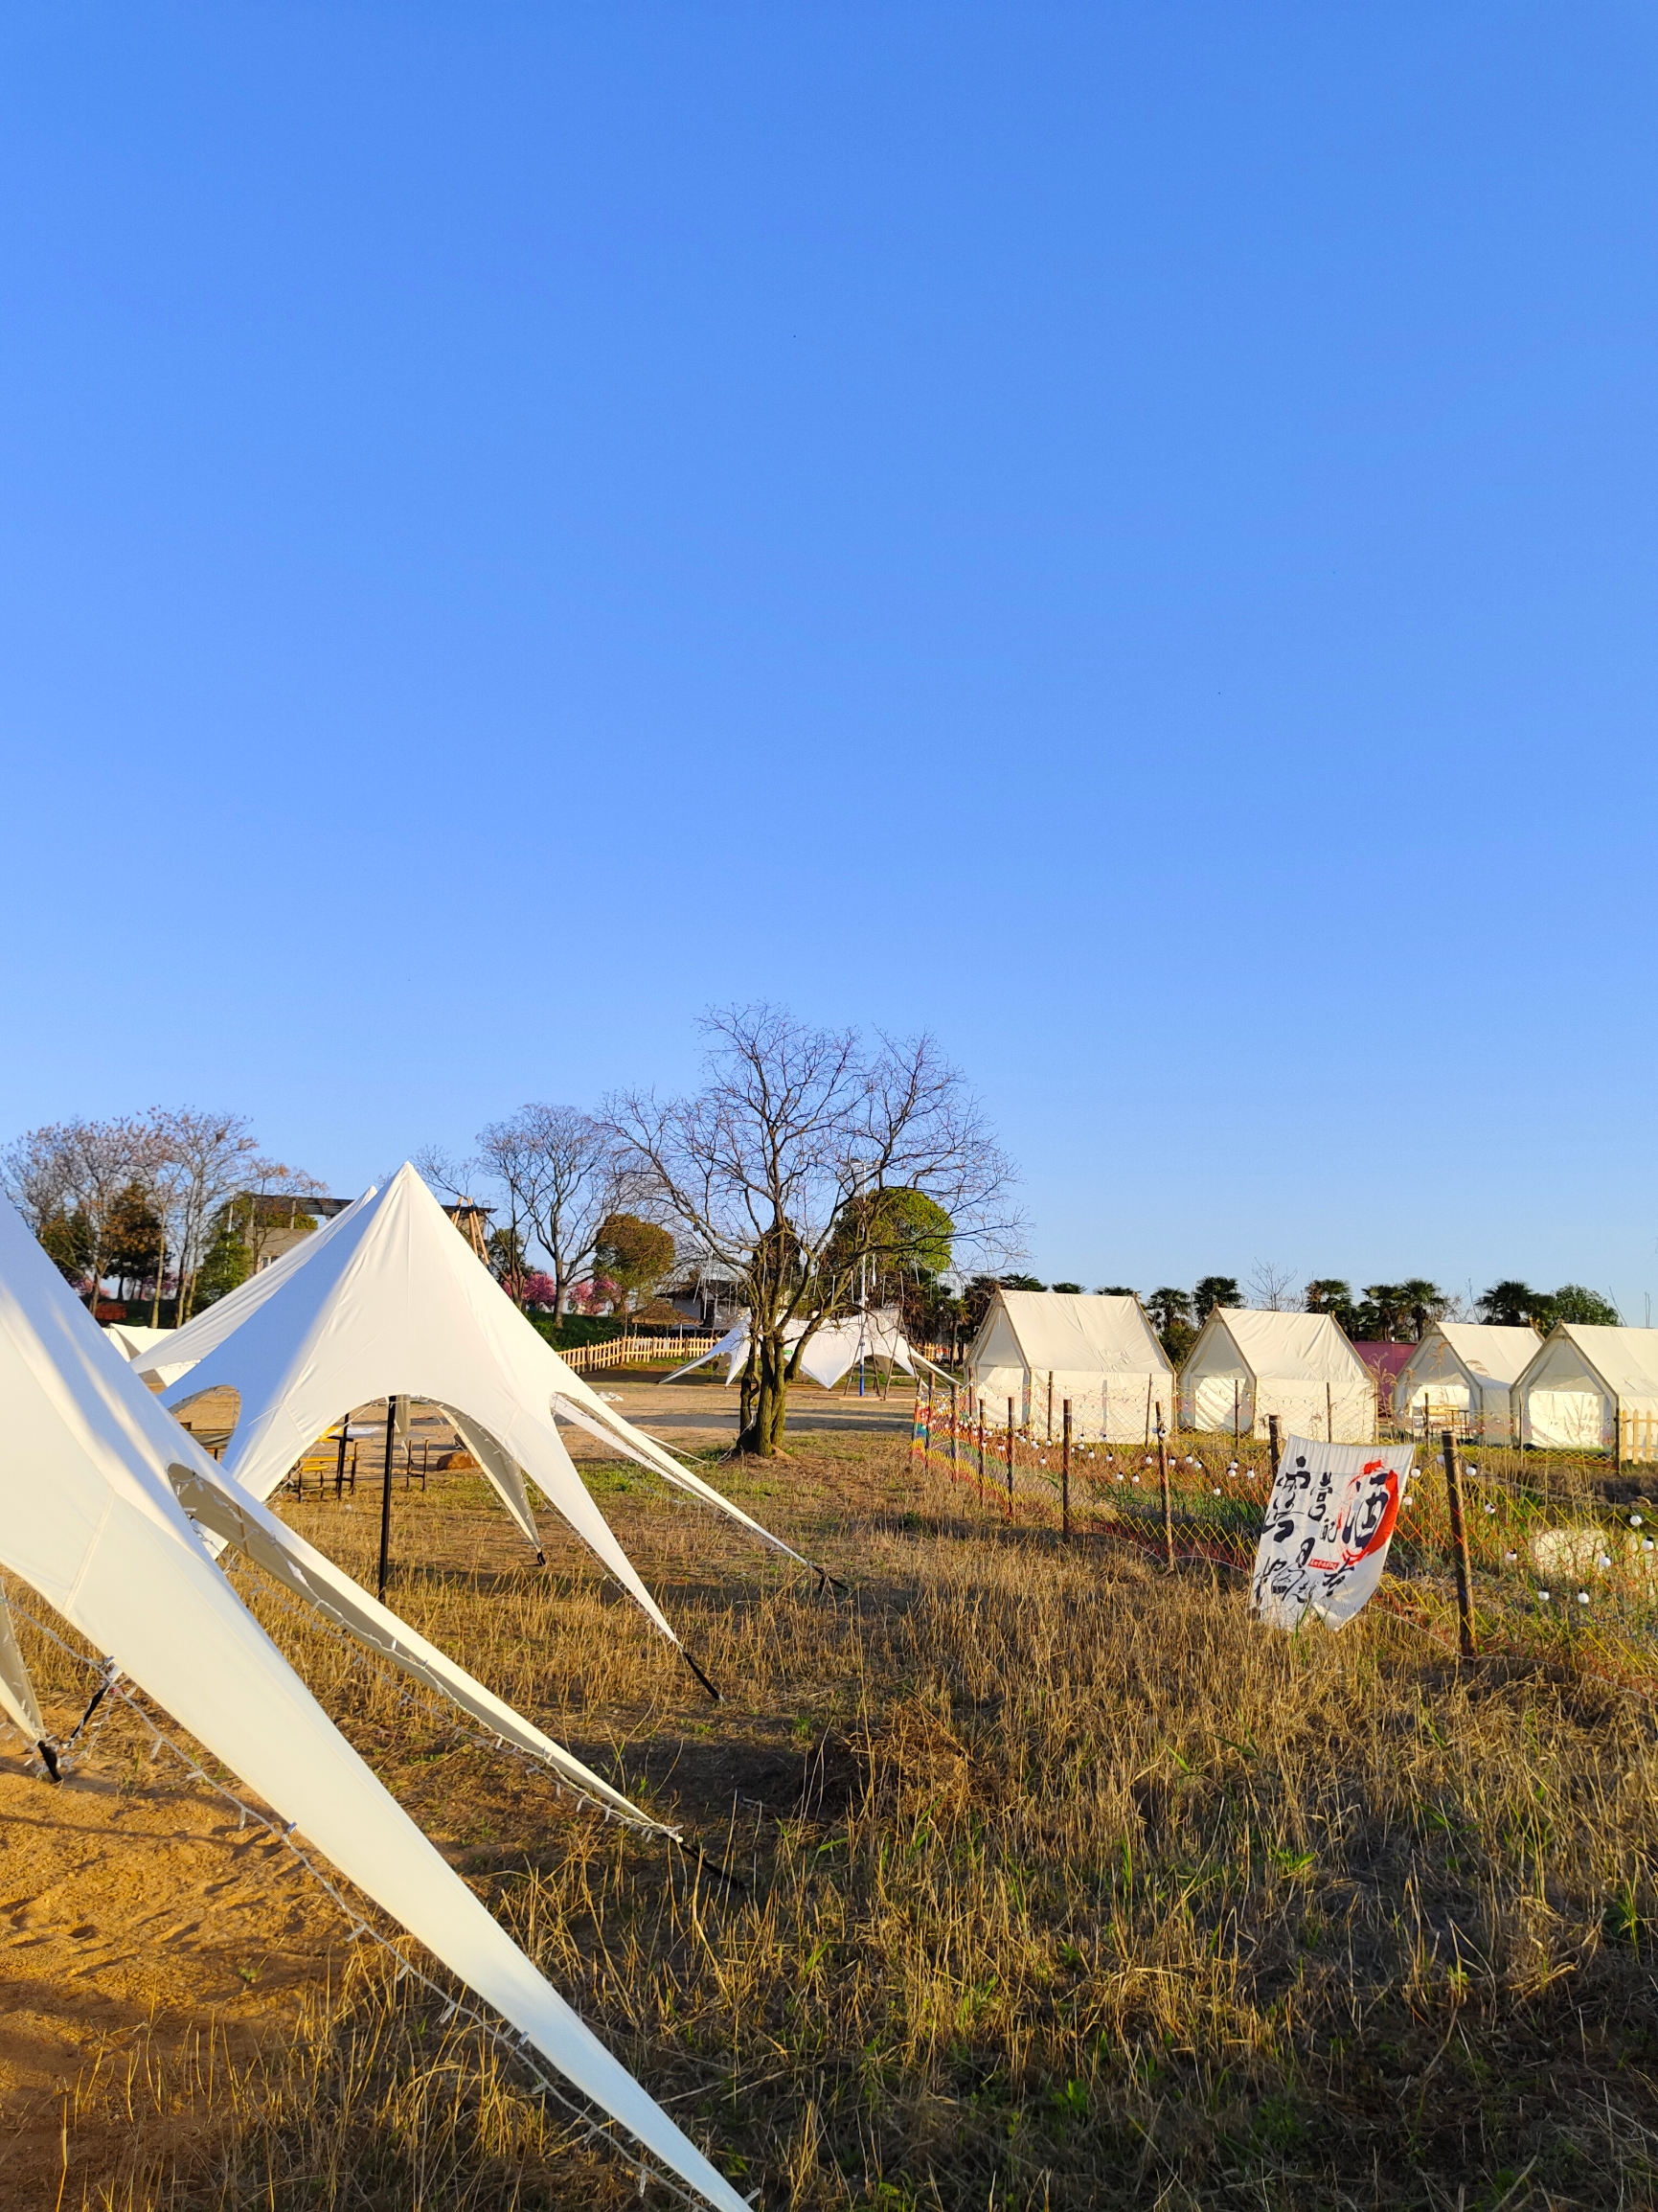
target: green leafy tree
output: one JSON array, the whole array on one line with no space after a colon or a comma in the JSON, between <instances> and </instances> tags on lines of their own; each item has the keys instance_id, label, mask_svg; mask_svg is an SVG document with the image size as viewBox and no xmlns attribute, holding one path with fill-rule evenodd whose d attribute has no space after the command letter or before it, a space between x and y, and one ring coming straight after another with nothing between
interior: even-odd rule
<instances>
[{"instance_id":1,"label":"green leafy tree","mask_svg":"<svg viewBox=\"0 0 1658 2212\"><path fill-rule=\"evenodd\" d=\"M72 1211L61 1207L44 1220L38 1230L39 1242L65 1279L76 1286L82 1285L92 1263L95 1242L93 1231L84 1212L79 1206Z\"/></svg>"},{"instance_id":2,"label":"green leafy tree","mask_svg":"<svg viewBox=\"0 0 1658 2212\"><path fill-rule=\"evenodd\" d=\"M111 1207L106 1224L102 1258L103 1273L116 1277L123 1296L146 1282L153 1282L161 1264L165 1232L162 1218L145 1185L133 1179L124 1187Z\"/></svg>"},{"instance_id":3,"label":"green leafy tree","mask_svg":"<svg viewBox=\"0 0 1658 2212\"><path fill-rule=\"evenodd\" d=\"M204 1253L193 1282L193 1304L198 1311L216 1302L248 1279L254 1261L238 1224L227 1212L222 1217Z\"/></svg>"},{"instance_id":4,"label":"green leafy tree","mask_svg":"<svg viewBox=\"0 0 1658 2212\"><path fill-rule=\"evenodd\" d=\"M627 1212L613 1212L601 1223L594 1247L594 1271L612 1285L615 1311L625 1317L637 1302L649 1296L674 1265L675 1247L671 1235L658 1224Z\"/></svg>"},{"instance_id":5,"label":"green leafy tree","mask_svg":"<svg viewBox=\"0 0 1658 2212\"><path fill-rule=\"evenodd\" d=\"M1430 1324L1443 1316L1450 1305L1449 1298L1428 1280L1417 1278L1392 1285L1378 1284L1365 1287L1365 1297L1374 1311L1355 1313L1355 1325L1362 1325L1365 1335L1385 1341L1420 1341Z\"/></svg>"},{"instance_id":6,"label":"green leafy tree","mask_svg":"<svg viewBox=\"0 0 1658 2212\"><path fill-rule=\"evenodd\" d=\"M1192 1321L1192 1300L1190 1294L1176 1288L1164 1286L1150 1292L1144 1304L1166 1352L1177 1368L1184 1362L1196 1339L1197 1332Z\"/></svg>"},{"instance_id":7,"label":"green leafy tree","mask_svg":"<svg viewBox=\"0 0 1658 2212\"><path fill-rule=\"evenodd\" d=\"M1355 1339L1355 1328L1359 1311L1352 1297L1350 1285L1341 1279L1316 1279L1306 1286L1305 1309L1311 1313L1331 1315L1350 1339Z\"/></svg>"},{"instance_id":8,"label":"green leafy tree","mask_svg":"<svg viewBox=\"0 0 1658 2212\"><path fill-rule=\"evenodd\" d=\"M1489 1325L1515 1327L1531 1324L1546 1330L1555 1318L1553 1300L1547 1294L1538 1292L1523 1282L1515 1279L1505 1279L1488 1288L1479 1301L1477 1308L1481 1320Z\"/></svg>"},{"instance_id":9,"label":"green leafy tree","mask_svg":"<svg viewBox=\"0 0 1658 2212\"><path fill-rule=\"evenodd\" d=\"M1615 1327L1622 1325L1622 1318L1617 1310L1609 1301L1583 1286L1568 1284L1557 1288L1550 1301L1554 1319L1577 1325Z\"/></svg>"},{"instance_id":10,"label":"green leafy tree","mask_svg":"<svg viewBox=\"0 0 1658 2212\"><path fill-rule=\"evenodd\" d=\"M1236 1308L1243 1303L1238 1279L1222 1275L1208 1275L1198 1281L1192 1295L1195 1320L1200 1327L1217 1307Z\"/></svg>"}]
</instances>

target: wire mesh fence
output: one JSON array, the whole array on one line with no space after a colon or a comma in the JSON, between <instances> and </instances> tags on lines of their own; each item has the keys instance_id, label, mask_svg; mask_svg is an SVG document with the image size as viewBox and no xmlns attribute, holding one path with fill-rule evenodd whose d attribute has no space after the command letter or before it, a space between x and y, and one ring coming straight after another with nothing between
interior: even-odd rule
<instances>
[{"instance_id":1,"label":"wire mesh fence","mask_svg":"<svg viewBox=\"0 0 1658 2212\"><path fill-rule=\"evenodd\" d=\"M1610 1454L1566 1453L1458 1446L1468 1557L1472 1631L1480 1652L1572 1661L1632 1686L1658 1688L1658 1467L1619 1465ZM1133 1444L1072 1441L964 1414L955 1419L943 1392L918 1397L911 1458L954 1484L971 1510L1007 1521L1125 1545L1171 1564L1199 1561L1247 1576L1253 1565L1273 1478L1269 1445L1251 1437L1186 1432ZM1459 1622L1449 1487L1438 1436L1416 1445L1416 1459L1376 1600L1455 1650Z\"/></svg>"}]
</instances>

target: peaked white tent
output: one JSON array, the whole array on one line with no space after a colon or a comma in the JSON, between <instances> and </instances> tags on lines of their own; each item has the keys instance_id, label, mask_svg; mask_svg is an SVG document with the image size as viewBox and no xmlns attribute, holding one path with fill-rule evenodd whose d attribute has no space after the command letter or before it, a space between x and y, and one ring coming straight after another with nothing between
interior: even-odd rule
<instances>
[{"instance_id":1,"label":"peaked white tent","mask_svg":"<svg viewBox=\"0 0 1658 2212\"><path fill-rule=\"evenodd\" d=\"M238 1599L174 1494L172 1467L196 1485L216 1489L223 1477L119 1359L11 1207L0 1206L0 1567L30 1585L140 1687L521 2033L561 2074L719 2212L746 2212L740 2197L575 2016L376 1781Z\"/></svg>"},{"instance_id":2,"label":"peaked white tent","mask_svg":"<svg viewBox=\"0 0 1658 2212\"><path fill-rule=\"evenodd\" d=\"M1440 1322L1432 1324L1400 1369L1394 1385L1391 1410L1400 1424L1427 1421L1428 1425L1458 1425L1494 1446L1510 1441L1510 1390L1540 1347L1533 1328Z\"/></svg>"},{"instance_id":3,"label":"peaked white tent","mask_svg":"<svg viewBox=\"0 0 1658 2212\"><path fill-rule=\"evenodd\" d=\"M1330 1315L1216 1308L1209 1316L1182 1370L1180 1385L1181 1425L1200 1430L1230 1431L1265 1439L1270 1415L1279 1415L1282 1433L1344 1444L1371 1443L1375 1439L1375 1381Z\"/></svg>"},{"instance_id":4,"label":"peaked white tent","mask_svg":"<svg viewBox=\"0 0 1658 2212\"><path fill-rule=\"evenodd\" d=\"M1016 1425L1058 1435L1064 1401L1071 1400L1075 1437L1132 1443L1151 1433L1159 1402L1166 1422L1173 1417L1175 1372L1136 1297L996 1289L969 1350L966 1364L969 1403L983 1400L987 1421L1005 1424L1009 1400L1013 1401Z\"/></svg>"},{"instance_id":5,"label":"peaked white tent","mask_svg":"<svg viewBox=\"0 0 1658 2212\"><path fill-rule=\"evenodd\" d=\"M530 1543L540 1547L525 1478L533 1481L667 1636L676 1638L579 1479L558 1432L558 1420L573 1422L793 1558L800 1557L624 1419L563 1361L501 1290L410 1165L403 1166L382 1190L373 1190L133 1365L141 1376L158 1361L177 1375L161 1399L174 1412L210 1389L234 1387L240 1406L222 1465L256 1498L268 1496L312 1442L355 1406L392 1395L434 1402L452 1421Z\"/></svg>"},{"instance_id":6,"label":"peaked white tent","mask_svg":"<svg viewBox=\"0 0 1658 2212\"><path fill-rule=\"evenodd\" d=\"M123 1322L103 1325L103 1334L125 1358L133 1361L140 1354L151 1352L159 1345L170 1340L174 1333L170 1329L154 1328Z\"/></svg>"},{"instance_id":7,"label":"peaked white tent","mask_svg":"<svg viewBox=\"0 0 1658 2212\"><path fill-rule=\"evenodd\" d=\"M1658 1330L1557 1323L1515 1381L1512 1394L1521 1443L1542 1448L1597 1450L1616 1448L1623 1459L1658 1459Z\"/></svg>"},{"instance_id":8,"label":"peaked white tent","mask_svg":"<svg viewBox=\"0 0 1658 2212\"><path fill-rule=\"evenodd\" d=\"M813 1330L801 1359L801 1374L830 1390L861 1360L883 1359L913 1376L918 1365L930 1365L907 1343L897 1310L859 1311L821 1324ZM727 1386L738 1380L749 1356L750 1331L746 1314L709 1351L664 1380L671 1381L718 1357L728 1358ZM799 1319L784 1326L784 1342L789 1348L799 1343L809 1324Z\"/></svg>"}]
</instances>

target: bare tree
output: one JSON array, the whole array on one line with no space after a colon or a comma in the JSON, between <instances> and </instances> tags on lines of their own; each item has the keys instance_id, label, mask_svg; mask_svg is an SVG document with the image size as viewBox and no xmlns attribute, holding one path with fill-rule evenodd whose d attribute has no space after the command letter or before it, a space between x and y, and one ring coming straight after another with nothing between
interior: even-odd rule
<instances>
[{"instance_id":1,"label":"bare tree","mask_svg":"<svg viewBox=\"0 0 1658 2212\"><path fill-rule=\"evenodd\" d=\"M74 1216L89 1307L96 1311L98 1292L125 1201L135 1186L148 1196L155 1195L166 1152L151 1117L120 1117L106 1121L75 1120L35 1129L8 1148L0 1171L6 1192L51 1250L63 1218Z\"/></svg>"},{"instance_id":2,"label":"bare tree","mask_svg":"<svg viewBox=\"0 0 1658 2212\"><path fill-rule=\"evenodd\" d=\"M1248 1280L1248 1287L1260 1307L1270 1311L1295 1311L1301 1303L1293 1294L1293 1272L1279 1266L1269 1261L1257 1261Z\"/></svg>"},{"instance_id":3,"label":"bare tree","mask_svg":"<svg viewBox=\"0 0 1658 2212\"><path fill-rule=\"evenodd\" d=\"M652 1094L622 1094L606 1103L607 1127L654 1208L672 1223L686 1250L733 1273L749 1310L751 1349L738 1448L768 1457L782 1446L789 1385L817 1324L852 1304L872 1262L901 1266L914 1233L910 1212L897 1195L920 1192L945 1210L956 1241L994 1246L1018 1227L1003 1214L1010 1171L959 1075L943 1061L932 1039L880 1040L870 1053L855 1032L814 1029L764 1005L713 1012L702 1025L712 1040L705 1087L693 1097L660 1101Z\"/></svg>"},{"instance_id":4,"label":"bare tree","mask_svg":"<svg viewBox=\"0 0 1658 2212\"><path fill-rule=\"evenodd\" d=\"M258 1187L275 1165L261 1158L247 1116L187 1108L152 1110L148 1118L161 1155L154 1187L164 1212L178 1282L176 1318L180 1326L188 1318L197 1278L222 1209L236 1197Z\"/></svg>"},{"instance_id":5,"label":"bare tree","mask_svg":"<svg viewBox=\"0 0 1658 2212\"><path fill-rule=\"evenodd\" d=\"M546 1252L555 1288L555 1312L562 1315L572 1288L592 1257L601 1224L630 1196L631 1186L613 1135L604 1126L574 1107L528 1104L510 1118L490 1125L479 1133L480 1161L505 1194L512 1226Z\"/></svg>"}]
</instances>

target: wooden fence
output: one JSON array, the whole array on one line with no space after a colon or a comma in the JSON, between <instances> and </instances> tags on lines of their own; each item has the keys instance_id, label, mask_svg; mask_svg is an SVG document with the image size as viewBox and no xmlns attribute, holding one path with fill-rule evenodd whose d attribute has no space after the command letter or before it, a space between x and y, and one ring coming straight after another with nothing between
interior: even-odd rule
<instances>
[{"instance_id":1,"label":"wooden fence","mask_svg":"<svg viewBox=\"0 0 1658 2212\"><path fill-rule=\"evenodd\" d=\"M577 1373L590 1373L630 1364L668 1358L681 1364L712 1351L720 1339L715 1334L688 1333L671 1336L630 1334L560 1352L560 1357Z\"/></svg>"}]
</instances>

